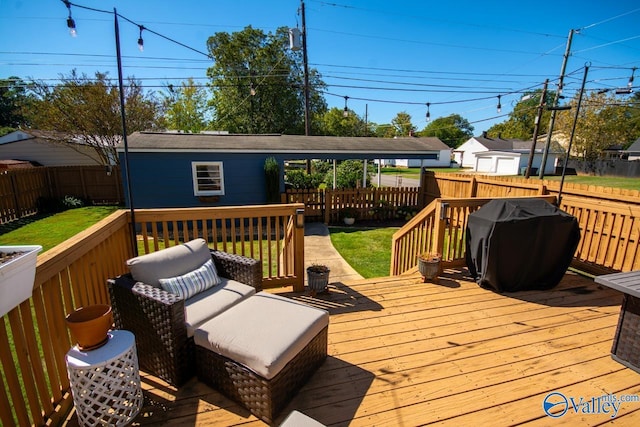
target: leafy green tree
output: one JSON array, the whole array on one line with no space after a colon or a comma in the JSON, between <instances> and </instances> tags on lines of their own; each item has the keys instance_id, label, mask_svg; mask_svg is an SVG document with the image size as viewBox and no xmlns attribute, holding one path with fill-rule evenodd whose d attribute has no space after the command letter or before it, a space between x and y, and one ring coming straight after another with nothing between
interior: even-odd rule
<instances>
[{"instance_id":1,"label":"leafy green tree","mask_svg":"<svg viewBox=\"0 0 640 427\"><path fill-rule=\"evenodd\" d=\"M359 160L346 160L339 163L336 168L336 188L343 189L356 188L361 187L363 175L363 162ZM369 164L368 163L366 181L368 187L371 181L371 176L374 172L373 169L373 165ZM329 171L325 179L328 186L333 186L333 172Z\"/></svg>"},{"instance_id":2,"label":"leafy green tree","mask_svg":"<svg viewBox=\"0 0 640 427\"><path fill-rule=\"evenodd\" d=\"M406 112L399 112L393 120L392 118L392 124L395 128L395 135L393 136L405 137L409 136L415 132L416 128L411 122L412 118L411 115Z\"/></svg>"},{"instance_id":3,"label":"leafy green tree","mask_svg":"<svg viewBox=\"0 0 640 427\"><path fill-rule=\"evenodd\" d=\"M344 114L344 110L334 107L329 110L322 115L321 122L322 123L320 132L322 135L337 136L366 136L366 125L363 119L362 119L351 110L345 118Z\"/></svg>"},{"instance_id":4,"label":"leafy green tree","mask_svg":"<svg viewBox=\"0 0 640 427\"><path fill-rule=\"evenodd\" d=\"M24 117L23 110L28 100L28 94L27 92L28 84L18 77L12 76L6 79L0 79L0 128L9 128L12 130L21 126L26 125L26 118Z\"/></svg>"},{"instance_id":5,"label":"leafy green tree","mask_svg":"<svg viewBox=\"0 0 640 427\"><path fill-rule=\"evenodd\" d=\"M377 124L373 123L371 126L372 134L380 138L393 138L396 134L396 127L392 124Z\"/></svg>"},{"instance_id":6,"label":"leafy green tree","mask_svg":"<svg viewBox=\"0 0 640 427\"><path fill-rule=\"evenodd\" d=\"M312 172L311 174L307 174L305 170L295 169L293 170L288 170L285 175L285 180L288 186L294 189L317 189L324 180L324 176L317 172Z\"/></svg>"},{"instance_id":7,"label":"leafy green tree","mask_svg":"<svg viewBox=\"0 0 640 427\"><path fill-rule=\"evenodd\" d=\"M518 103L514 107L506 121L493 125L486 133L491 137L495 137L510 138L524 140L530 140L533 136L536 116L542 90L538 90L526 93ZM551 112L544 108L540 124L539 135L547 133L550 116ZM547 92L544 106L550 106L554 97L554 92Z\"/></svg>"},{"instance_id":8,"label":"leafy green tree","mask_svg":"<svg viewBox=\"0 0 640 427\"><path fill-rule=\"evenodd\" d=\"M640 92L637 91L628 99L627 104L628 106L627 111L629 127L629 134L635 136L635 139L626 142L625 149L634 142L637 137L640 137Z\"/></svg>"},{"instance_id":9,"label":"leafy green tree","mask_svg":"<svg viewBox=\"0 0 640 427\"><path fill-rule=\"evenodd\" d=\"M457 114L452 114L445 117L439 117L428 124L419 134L420 136L427 137L437 137L447 145L452 148L456 148L473 136L474 127L468 122L468 120Z\"/></svg>"},{"instance_id":10,"label":"leafy green tree","mask_svg":"<svg viewBox=\"0 0 640 427\"><path fill-rule=\"evenodd\" d=\"M195 84L194 79L190 78L185 82L182 82L180 87L176 89L171 85L168 86L168 94L164 97L165 113L165 126L170 129L193 132L198 133L207 128L207 93L206 89Z\"/></svg>"},{"instance_id":11,"label":"leafy green tree","mask_svg":"<svg viewBox=\"0 0 640 427\"><path fill-rule=\"evenodd\" d=\"M324 176L325 174L331 170L332 170L332 161L322 160L313 160L312 163L312 172L315 172L320 174Z\"/></svg>"},{"instance_id":12,"label":"leafy green tree","mask_svg":"<svg viewBox=\"0 0 640 427\"><path fill-rule=\"evenodd\" d=\"M243 31L232 33L220 32L209 38L207 42L208 49L215 62L207 71L213 96L210 102L215 111L213 121L215 128L240 133L279 133L304 134L304 114L303 71L302 54L288 49L288 29L283 27L277 29L275 33L266 34L261 30L248 26ZM320 92L326 87L316 70L312 69L309 74L310 90L310 114L312 123L312 132L320 127L319 116L326 111L326 103Z\"/></svg>"},{"instance_id":13,"label":"leafy green tree","mask_svg":"<svg viewBox=\"0 0 640 427\"><path fill-rule=\"evenodd\" d=\"M62 84L54 86L39 82L34 83L33 89L36 96L31 102L28 109L28 118L33 128L45 130L54 130L68 136L70 140L80 139L94 149L104 164L108 164L112 161L118 162L115 147L122 139L122 127L118 86L104 73L96 72L95 77L91 78L84 74L78 75L74 69L68 76L61 75ZM144 93L141 84L132 78L128 78L125 88L125 104L128 133L154 128L159 102L152 96Z\"/></svg>"},{"instance_id":14,"label":"leafy green tree","mask_svg":"<svg viewBox=\"0 0 640 427\"><path fill-rule=\"evenodd\" d=\"M573 140L572 153L579 153L580 157L586 161L593 161L598 159L604 149L617 144L630 145L638 136L637 130L639 126L638 117L633 106L637 107L637 98L621 99L612 94L593 92L588 92L583 98ZM569 137L573 126L578 94L570 102L572 110L564 111L557 115L554 131L560 131Z\"/></svg>"}]
</instances>

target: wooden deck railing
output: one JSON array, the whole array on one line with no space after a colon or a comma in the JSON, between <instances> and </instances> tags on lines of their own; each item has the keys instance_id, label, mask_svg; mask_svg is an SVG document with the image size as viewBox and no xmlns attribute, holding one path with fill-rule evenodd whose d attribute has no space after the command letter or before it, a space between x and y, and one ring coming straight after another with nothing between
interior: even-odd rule
<instances>
[{"instance_id":1,"label":"wooden deck railing","mask_svg":"<svg viewBox=\"0 0 640 427\"><path fill-rule=\"evenodd\" d=\"M581 197L563 196L560 208L577 218L580 227L581 237L571 265L583 271L594 274L605 274L618 271L628 271L640 269L640 206L632 204L601 201L591 201ZM473 212L492 199L488 198L471 198L467 199L441 198L435 200L393 235L390 274L395 275L411 271L416 267L418 254L425 252L442 254L443 266L448 267L465 265L464 237L469 213ZM555 196L532 196L542 198L555 203Z\"/></svg>"},{"instance_id":2,"label":"wooden deck railing","mask_svg":"<svg viewBox=\"0 0 640 427\"><path fill-rule=\"evenodd\" d=\"M64 319L66 315L81 306L109 302L105 279L126 273L125 261L134 255L130 240L130 213L122 209L88 229L38 256L33 296L5 315L0 323L0 421L2 426L60 425L72 405L64 358L72 343ZM304 207L300 204L218 208L142 210L135 212L141 253L151 252L196 237L207 237L211 247L254 257L263 261L265 286L293 285L295 291L303 289L304 271L303 228L296 227L296 210Z\"/></svg>"},{"instance_id":3,"label":"wooden deck railing","mask_svg":"<svg viewBox=\"0 0 640 427\"><path fill-rule=\"evenodd\" d=\"M465 265L465 233L469 214L477 210L492 199L476 198L440 198L433 201L410 221L393 235L390 271L390 275L398 275L415 270L417 263L417 256L422 253L436 253L442 255L442 263L445 268ZM555 196L534 196L541 197L550 202L555 201Z\"/></svg>"},{"instance_id":4,"label":"wooden deck railing","mask_svg":"<svg viewBox=\"0 0 640 427\"><path fill-rule=\"evenodd\" d=\"M304 281L303 268L294 269L294 265L303 260L304 238L304 229L295 227L296 209L304 209L304 204L248 206L209 208L191 208L141 209L135 211L136 228L140 236L142 249L141 253L148 253L199 237L204 238L212 248L258 259L263 262L263 284L265 288L289 285L293 285L295 290L302 290Z\"/></svg>"},{"instance_id":5,"label":"wooden deck railing","mask_svg":"<svg viewBox=\"0 0 640 427\"><path fill-rule=\"evenodd\" d=\"M590 200L580 197L565 195L561 201L561 208L578 219L581 232L581 239L575 254L573 263L575 267L594 274L605 274L613 272L639 270L640 266L640 205L620 202Z\"/></svg>"}]
</instances>

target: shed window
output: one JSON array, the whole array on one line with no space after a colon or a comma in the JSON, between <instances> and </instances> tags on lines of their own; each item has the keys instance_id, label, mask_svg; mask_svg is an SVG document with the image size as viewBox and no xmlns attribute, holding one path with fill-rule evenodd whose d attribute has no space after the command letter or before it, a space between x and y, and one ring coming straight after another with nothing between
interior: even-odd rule
<instances>
[{"instance_id":1,"label":"shed window","mask_svg":"<svg viewBox=\"0 0 640 427\"><path fill-rule=\"evenodd\" d=\"M224 195L224 181L223 166L222 162L192 162L192 169L194 189L194 195L199 196Z\"/></svg>"}]
</instances>

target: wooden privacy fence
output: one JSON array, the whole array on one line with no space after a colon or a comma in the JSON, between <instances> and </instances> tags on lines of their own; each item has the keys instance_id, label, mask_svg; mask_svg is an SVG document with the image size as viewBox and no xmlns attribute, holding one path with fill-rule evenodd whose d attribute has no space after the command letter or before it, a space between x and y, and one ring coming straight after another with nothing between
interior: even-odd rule
<instances>
[{"instance_id":1,"label":"wooden privacy fence","mask_svg":"<svg viewBox=\"0 0 640 427\"><path fill-rule=\"evenodd\" d=\"M32 297L7 313L0 321L0 426L61 425L73 404L66 371L65 356L72 344L64 317L78 307L110 302L105 280L127 272L125 261L132 256L130 212L121 209L97 224L38 256ZM263 261L263 282L266 287L272 286L293 285L295 290L302 290L304 277L303 217L297 218L297 210L302 208L301 203L289 205L185 209L168 209L136 211L136 224L139 232L137 241L140 253L148 253L197 237L207 238L210 247L255 257Z\"/></svg>"},{"instance_id":2,"label":"wooden privacy fence","mask_svg":"<svg viewBox=\"0 0 640 427\"><path fill-rule=\"evenodd\" d=\"M543 195L551 195L558 196L561 182L553 180L540 180L536 178L526 179L519 177L486 176L442 173L436 173L429 171L425 171L422 176L421 186L427 200L443 197L468 198L473 197L487 198L498 197L513 197ZM606 201L621 202L640 205L640 191L626 189L579 184L569 182L565 182L562 191L562 196L573 196L595 201Z\"/></svg>"},{"instance_id":3,"label":"wooden privacy fence","mask_svg":"<svg viewBox=\"0 0 640 427\"><path fill-rule=\"evenodd\" d=\"M291 203L296 202L305 204L305 214L308 219L320 220L326 223L337 222L343 218L346 209L353 211L358 219L366 220L371 219L381 220L397 218L405 218L415 213L424 206L420 187L371 187L369 188L347 189L330 189L288 190L280 196L283 203Z\"/></svg>"},{"instance_id":4,"label":"wooden privacy fence","mask_svg":"<svg viewBox=\"0 0 640 427\"><path fill-rule=\"evenodd\" d=\"M98 166L65 166L61 167L39 167L35 168L10 170L0 173L0 224L38 213L38 199L43 198L51 198L60 199L68 195L87 200L95 204L123 204L123 195L120 168L116 166L112 167Z\"/></svg>"},{"instance_id":5,"label":"wooden privacy fence","mask_svg":"<svg viewBox=\"0 0 640 427\"><path fill-rule=\"evenodd\" d=\"M615 271L628 271L640 268L640 250L638 246L640 231L640 191L607 187L569 183L565 182L561 193L560 208L576 217L580 223L581 239L573 261L575 267L594 274L603 274ZM545 195L558 197L560 193L560 181L526 179L518 177L481 176L425 172L423 176L422 185L427 199L444 197L485 198Z\"/></svg>"}]
</instances>

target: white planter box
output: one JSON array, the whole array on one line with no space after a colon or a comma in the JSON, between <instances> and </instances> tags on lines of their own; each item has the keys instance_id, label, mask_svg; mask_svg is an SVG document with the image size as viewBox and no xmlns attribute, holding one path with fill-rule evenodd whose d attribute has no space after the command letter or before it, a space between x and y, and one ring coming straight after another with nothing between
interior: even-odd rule
<instances>
[{"instance_id":1,"label":"white planter box","mask_svg":"<svg viewBox=\"0 0 640 427\"><path fill-rule=\"evenodd\" d=\"M23 246L0 246L0 252L8 253L15 252L25 252L7 262L0 263L0 318L24 301L32 296L34 282L37 257L38 252L42 251L42 246L36 245L27 245Z\"/></svg>"}]
</instances>

